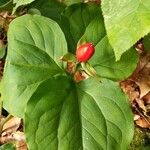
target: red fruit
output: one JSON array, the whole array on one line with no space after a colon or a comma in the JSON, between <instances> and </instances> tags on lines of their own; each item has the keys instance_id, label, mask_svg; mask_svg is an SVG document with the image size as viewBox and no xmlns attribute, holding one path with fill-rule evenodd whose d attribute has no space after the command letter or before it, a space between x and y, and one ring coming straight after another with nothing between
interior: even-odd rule
<instances>
[{"instance_id":1,"label":"red fruit","mask_svg":"<svg viewBox=\"0 0 150 150\"><path fill-rule=\"evenodd\" d=\"M82 45L76 50L76 56L78 61L81 62L85 62L89 60L93 55L95 51L94 45L91 43L87 43Z\"/></svg>"}]
</instances>

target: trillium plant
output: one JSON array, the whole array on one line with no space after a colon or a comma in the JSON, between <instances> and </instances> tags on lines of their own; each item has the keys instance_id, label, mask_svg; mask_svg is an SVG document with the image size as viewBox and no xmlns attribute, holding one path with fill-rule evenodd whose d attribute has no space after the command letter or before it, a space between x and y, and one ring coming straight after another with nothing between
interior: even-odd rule
<instances>
[{"instance_id":1,"label":"trillium plant","mask_svg":"<svg viewBox=\"0 0 150 150\"><path fill-rule=\"evenodd\" d=\"M11 116L22 118L26 142L29 150L127 150L133 138L134 130L134 125L132 109L128 97L119 86L119 82L127 78L132 74L136 67L139 59L135 45L138 40L145 37L150 31L150 1L132 0L133 1L126 0L122 1L114 0L91 1L75 0L77 1L69 0L60 1L54 0L6 0L0 2L0 10L4 13L3 17L5 21L0 27L4 36L4 43L1 49L1 57L4 62L4 67L3 74L0 85L1 100L2 108L6 110L9 114L7 119ZM2 129L5 121L1 125Z\"/></svg>"}]
</instances>

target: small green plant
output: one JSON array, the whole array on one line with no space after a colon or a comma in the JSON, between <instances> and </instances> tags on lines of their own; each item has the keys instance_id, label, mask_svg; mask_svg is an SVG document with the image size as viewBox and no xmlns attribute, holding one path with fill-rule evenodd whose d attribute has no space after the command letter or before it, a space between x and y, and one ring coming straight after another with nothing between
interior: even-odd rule
<instances>
[{"instance_id":1,"label":"small green plant","mask_svg":"<svg viewBox=\"0 0 150 150\"><path fill-rule=\"evenodd\" d=\"M131 75L138 63L138 54L133 45L141 38L150 32L150 20L149 15L150 7L150 1L132 0L133 1L126 0L118 2L118 0L108 1L110 0L102 0L101 4L93 2L85 3L81 1L67 1L59 2L55 0L14 0L12 5L8 0L5 4L0 2L0 10L7 10L12 13L11 18L13 15L7 34L7 50L6 59L3 76L0 87L2 106L13 116L22 117L24 124L24 130L29 150L44 150L48 149L55 150L114 150L127 150L132 140L134 131L134 125L132 111L127 97L121 89L117 81L123 80Z\"/></svg>"}]
</instances>

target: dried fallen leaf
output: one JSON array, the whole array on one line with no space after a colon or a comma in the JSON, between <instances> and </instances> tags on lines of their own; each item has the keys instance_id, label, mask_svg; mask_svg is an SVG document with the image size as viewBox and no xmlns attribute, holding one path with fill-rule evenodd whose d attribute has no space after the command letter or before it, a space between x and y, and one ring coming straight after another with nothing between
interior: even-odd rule
<instances>
[{"instance_id":1,"label":"dried fallen leaf","mask_svg":"<svg viewBox=\"0 0 150 150\"><path fill-rule=\"evenodd\" d=\"M138 120L140 117L140 115L136 114L134 114L134 121Z\"/></svg>"},{"instance_id":2,"label":"dried fallen leaf","mask_svg":"<svg viewBox=\"0 0 150 150\"><path fill-rule=\"evenodd\" d=\"M3 131L2 136L5 132L10 134L11 133L16 132L19 127L21 123L21 118L14 117L12 118L4 124L3 129Z\"/></svg>"},{"instance_id":3,"label":"dried fallen leaf","mask_svg":"<svg viewBox=\"0 0 150 150\"><path fill-rule=\"evenodd\" d=\"M120 85L122 89L128 96L132 103L137 97L138 99L140 95L140 91L139 87L135 81L130 80L127 80L120 82Z\"/></svg>"},{"instance_id":4,"label":"dried fallen leaf","mask_svg":"<svg viewBox=\"0 0 150 150\"><path fill-rule=\"evenodd\" d=\"M3 135L0 139L0 143L2 144L7 143L13 143L15 145L16 149L17 150L27 150L27 147L24 133L19 131L12 133L8 135L8 134L4 136Z\"/></svg>"},{"instance_id":5,"label":"dried fallen leaf","mask_svg":"<svg viewBox=\"0 0 150 150\"><path fill-rule=\"evenodd\" d=\"M137 125L143 128L149 128L150 130L150 120L146 120L145 118L139 118L139 119L135 121Z\"/></svg>"},{"instance_id":6,"label":"dried fallen leaf","mask_svg":"<svg viewBox=\"0 0 150 150\"><path fill-rule=\"evenodd\" d=\"M3 136L0 137L0 144L8 143L12 141L12 135L10 134L6 134L6 131L4 135L3 133Z\"/></svg>"},{"instance_id":7,"label":"dried fallen leaf","mask_svg":"<svg viewBox=\"0 0 150 150\"><path fill-rule=\"evenodd\" d=\"M14 140L19 141L25 141L25 136L23 132L18 131L13 133L12 134L12 135L14 139Z\"/></svg>"},{"instance_id":8,"label":"dried fallen leaf","mask_svg":"<svg viewBox=\"0 0 150 150\"><path fill-rule=\"evenodd\" d=\"M136 82L138 82L140 89L141 93L140 96L141 98L145 95L150 91L150 57L149 59L150 56L148 55L149 56L145 61L148 61L144 63L146 63L144 67L139 72L136 76Z\"/></svg>"},{"instance_id":9,"label":"dried fallen leaf","mask_svg":"<svg viewBox=\"0 0 150 150\"><path fill-rule=\"evenodd\" d=\"M15 141L16 149L17 150L27 150L27 147L24 133L19 131L16 132L12 134L12 135L14 139L16 142Z\"/></svg>"},{"instance_id":10,"label":"dried fallen leaf","mask_svg":"<svg viewBox=\"0 0 150 150\"><path fill-rule=\"evenodd\" d=\"M146 108L144 104L144 101L142 99L136 98L135 101L138 105L140 109L141 108L142 109L145 114L146 112Z\"/></svg>"},{"instance_id":11,"label":"dried fallen leaf","mask_svg":"<svg viewBox=\"0 0 150 150\"><path fill-rule=\"evenodd\" d=\"M146 105L150 104L150 90L146 95L142 97L143 100Z\"/></svg>"}]
</instances>

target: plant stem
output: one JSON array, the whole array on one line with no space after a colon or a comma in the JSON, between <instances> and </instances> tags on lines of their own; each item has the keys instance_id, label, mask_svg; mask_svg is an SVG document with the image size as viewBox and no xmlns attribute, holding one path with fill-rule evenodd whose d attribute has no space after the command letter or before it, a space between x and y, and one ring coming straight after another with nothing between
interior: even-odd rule
<instances>
[{"instance_id":1,"label":"plant stem","mask_svg":"<svg viewBox=\"0 0 150 150\"><path fill-rule=\"evenodd\" d=\"M1 135L4 124L12 118L13 116L9 114L5 119L0 122L0 135Z\"/></svg>"}]
</instances>

